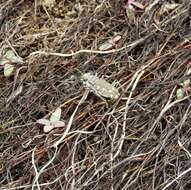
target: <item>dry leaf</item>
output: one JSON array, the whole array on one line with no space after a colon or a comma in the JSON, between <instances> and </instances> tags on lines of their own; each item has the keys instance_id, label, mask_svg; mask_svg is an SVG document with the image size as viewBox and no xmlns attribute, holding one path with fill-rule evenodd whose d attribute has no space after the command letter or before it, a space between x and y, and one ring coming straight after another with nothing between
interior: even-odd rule
<instances>
[{"instance_id":1,"label":"dry leaf","mask_svg":"<svg viewBox=\"0 0 191 190\"><path fill-rule=\"evenodd\" d=\"M158 13L158 16L160 16L164 14L166 12L173 10L181 4L173 3L175 4L167 3L163 5L162 5Z\"/></svg>"},{"instance_id":2,"label":"dry leaf","mask_svg":"<svg viewBox=\"0 0 191 190\"><path fill-rule=\"evenodd\" d=\"M111 39L105 42L101 45L100 44L99 50L102 51L108 50L114 47L116 44L121 38L121 37L122 36L119 35L115 36Z\"/></svg>"},{"instance_id":3,"label":"dry leaf","mask_svg":"<svg viewBox=\"0 0 191 190\"><path fill-rule=\"evenodd\" d=\"M180 5L176 3L172 4L170 3L167 3L163 4L159 10L159 11L156 12L154 16L154 21L158 24L160 20L160 17L165 13L175 9L175 8L179 6Z\"/></svg>"},{"instance_id":4,"label":"dry leaf","mask_svg":"<svg viewBox=\"0 0 191 190\"><path fill-rule=\"evenodd\" d=\"M119 35L116 36L115 35L111 41L113 43L117 43L121 38L121 36Z\"/></svg>"},{"instance_id":5,"label":"dry leaf","mask_svg":"<svg viewBox=\"0 0 191 190\"><path fill-rule=\"evenodd\" d=\"M21 94L22 90L23 90L23 86L22 85L20 86L14 91L12 93L8 98L7 101L8 102L14 99L20 94Z\"/></svg>"},{"instance_id":6,"label":"dry leaf","mask_svg":"<svg viewBox=\"0 0 191 190\"><path fill-rule=\"evenodd\" d=\"M149 1L149 5L146 7L145 12L148 13L152 8L158 4L160 0L154 0L153 3L150 3Z\"/></svg>"},{"instance_id":7,"label":"dry leaf","mask_svg":"<svg viewBox=\"0 0 191 190\"><path fill-rule=\"evenodd\" d=\"M100 51L104 51L112 48L113 46L114 45L108 42L106 42L102 44L99 48Z\"/></svg>"},{"instance_id":8,"label":"dry leaf","mask_svg":"<svg viewBox=\"0 0 191 190\"><path fill-rule=\"evenodd\" d=\"M132 23L134 22L135 18L135 10L133 6L132 5L128 5L126 8L126 12L128 19L129 17L129 22Z\"/></svg>"},{"instance_id":9,"label":"dry leaf","mask_svg":"<svg viewBox=\"0 0 191 190\"><path fill-rule=\"evenodd\" d=\"M143 10L144 8L144 7L141 3L133 1L131 4L136 7Z\"/></svg>"}]
</instances>

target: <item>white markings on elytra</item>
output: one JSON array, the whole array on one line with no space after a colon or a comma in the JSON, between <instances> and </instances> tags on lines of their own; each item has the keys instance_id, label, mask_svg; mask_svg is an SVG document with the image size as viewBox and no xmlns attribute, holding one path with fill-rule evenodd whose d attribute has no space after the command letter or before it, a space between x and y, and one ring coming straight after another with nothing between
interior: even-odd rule
<instances>
[{"instance_id":1,"label":"white markings on elytra","mask_svg":"<svg viewBox=\"0 0 191 190\"><path fill-rule=\"evenodd\" d=\"M105 80L103 79L98 78L97 76L93 75L90 73L86 73L82 75L82 79L84 80L84 84L88 87L96 94L100 96L107 97L105 98L117 99L119 96L120 95L118 89L113 86Z\"/></svg>"},{"instance_id":2,"label":"white markings on elytra","mask_svg":"<svg viewBox=\"0 0 191 190\"><path fill-rule=\"evenodd\" d=\"M101 88L99 85L95 88L98 90L102 89Z\"/></svg>"}]
</instances>

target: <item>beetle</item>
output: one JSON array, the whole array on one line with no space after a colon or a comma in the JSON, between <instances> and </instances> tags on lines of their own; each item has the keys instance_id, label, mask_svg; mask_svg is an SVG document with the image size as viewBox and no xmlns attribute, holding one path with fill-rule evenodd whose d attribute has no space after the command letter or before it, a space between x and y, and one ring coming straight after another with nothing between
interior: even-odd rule
<instances>
[{"instance_id":1,"label":"beetle","mask_svg":"<svg viewBox=\"0 0 191 190\"><path fill-rule=\"evenodd\" d=\"M113 99L117 99L120 95L118 89L111 84L105 80L98 77L97 76L90 73L86 73L82 75L82 79L86 87L90 88L90 90L94 92L97 95L101 97L102 97Z\"/></svg>"}]
</instances>

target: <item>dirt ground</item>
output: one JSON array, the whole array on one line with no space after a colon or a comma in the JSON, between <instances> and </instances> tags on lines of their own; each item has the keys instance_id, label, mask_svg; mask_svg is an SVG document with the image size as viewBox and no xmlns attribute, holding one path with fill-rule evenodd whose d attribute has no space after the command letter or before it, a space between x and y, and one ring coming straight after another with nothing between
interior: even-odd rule
<instances>
[{"instance_id":1,"label":"dirt ground","mask_svg":"<svg viewBox=\"0 0 191 190\"><path fill-rule=\"evenodd\" d=\"M0 130L0 189L14 190L21 189L43 190L47 189L56 190L166 190L191 190L191 98L191 4L191 0L94 0L0 0ZM44 125L38 123L39 119L49 119L58 107L61 108L61 115L59 119L66 124L47 132ZM5 66L2 62L6 50L10 50L23 61L13 60L8 60L9 64L13 66L14 70L11 76L5 76ZM110 88L118 89L120 96L114 99L105 96L99 88L106 88L110 94ZM90 73L97 76L96 81L87 80L86 86L82 80L84 73ZM101 86L96 86L97 80Z\"/></svg>"}]
</instances>

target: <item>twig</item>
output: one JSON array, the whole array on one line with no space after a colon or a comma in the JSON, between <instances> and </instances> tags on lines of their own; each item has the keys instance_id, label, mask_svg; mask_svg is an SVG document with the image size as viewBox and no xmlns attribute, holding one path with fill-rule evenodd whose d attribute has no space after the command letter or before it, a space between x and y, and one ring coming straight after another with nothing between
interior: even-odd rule
<instances>
[{"instance_id":1,"label":"twig","mask_svg":"<svg viewBox=\"0 0 191 190\"><path fill-rule=\"evenodd\" d=\"M169 187L175 182L183 176L190 172L191 172L191 167L189 168L183 172L170 182L164 187L163 186L162 190L165 190Z\"/></svg>"},{"instance_id":2,"label":"twig","mask_svg":"<svg viewBox=\"0 0 191 190\"><path fill-rule=\"evenodd\" d=\"M62 144L62 142L67 135L71 127L73 119L78 109L81 104L85 99L87 97L87 93L85 93L81 99L75 110L70 118L69 122L65 131L62 137L55 143L54 143L53 147L55 148L55 151L53 156L46 165L44 165L37 175L36 175L33 183L32 190L34 190L35 184L38 183L38 179L40 176L44 171L54 160L56 156L58 151L58 147L61 142Z\"/></svg>"},{"instance_id":3,"label":"twig","mask_svg":"<svg viewBox=\"0 0 191 190\"><path fill-rule=\"evenodd\" d=\"M83 49L73 53L64 54L60 53L53 53L49 52L39 51L32 52L29 56L40 54L45 55L59 56L62 57L71 57L78 54L84 53L88 53L93 54L91 53L104 54L109 54L119 52L128 48L130 48L130 49L134 47L143 42L146 38L140 38L140 39L126 46L122 47L118 49L107 50L107 51L91 50Z\"/></svg>"}]
</instances>

